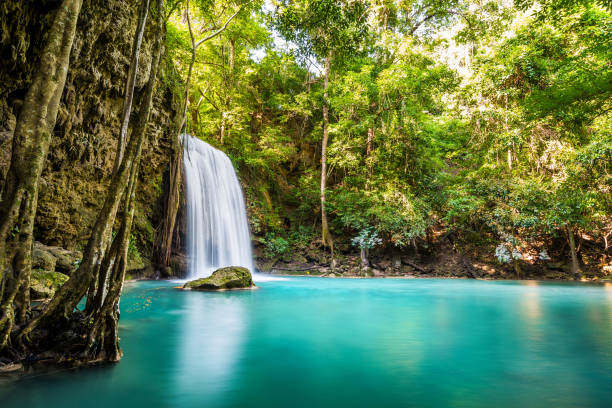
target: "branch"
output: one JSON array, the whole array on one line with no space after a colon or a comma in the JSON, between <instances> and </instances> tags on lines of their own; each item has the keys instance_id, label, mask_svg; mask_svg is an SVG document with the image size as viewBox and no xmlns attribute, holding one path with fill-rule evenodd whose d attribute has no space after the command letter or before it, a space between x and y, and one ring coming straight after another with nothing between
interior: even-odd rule
<instances>
[{"instance_id":1,"label":"branch","mask_svg":"<svg viewBox=\"0 0 612 408\"><path fill-rule=\"evenodd\" d=\"M435 13L433 13L428 15L414 26L412 28L409 32L408 34L411 36L416 32L418 28L426 22L434 17L435 17Z\"/></svg>"},{"instance_id":2,"label":"branch","mask_svg":"<svg viewBox=\"0 0 612 408\"><path fill-rule=\"evenodd\" d=\"M243 5L231 16L228 19L221 28L216 31L208 36L200 40L195 43L195 48L199 47L201 44L214 38L220 34L224 31L225 31L229 24L242 10L245 6Z\"/></svg>"},{"instance_id":3,"label":"branch","mask_svg":"<svg viewBox=\"0 0 612 408\"><path fill-rule=\"evenodd\" d=\"M175 12L179 5L179 3L178 2L173 5L172 6L168 12L165 16L165 20L168 20L171 15Z\"/></svg>"}]
</instances>

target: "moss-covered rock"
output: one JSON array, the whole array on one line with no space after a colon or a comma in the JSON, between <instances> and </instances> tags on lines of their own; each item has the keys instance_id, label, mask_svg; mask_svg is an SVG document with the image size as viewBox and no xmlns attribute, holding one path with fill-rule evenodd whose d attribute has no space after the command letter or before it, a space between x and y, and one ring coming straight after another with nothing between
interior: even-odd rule
<instances>
[{"instance_id":1,"label":"moss-covered rock","mask_svg":"<svg viewBox=\"0 0 612 408\"><path fill-rule=\"evenodd\" d=\"M82 258L82 253L79 251L70 251L60 247L52 246L47 246L39 242L35 242L33 247L32 258L32 268L43 270L49 272L60 272L66 275L69 275L77 269L79 263Z\"/></svg>"},{"instance_id":2,"label":"moss-covered rock","mask_svg":"<svg viewBox=\"0 0 612 408\"><path fill-rule=\"evenodd\" d=\"M70 278L62 273L37 270L33 270L31 276L31 282L30 295L33 300L50 299L58 289Z\"/></svg>"},{"instance_id":3,"label":"moss-covered rock","mask_svg":"<svg viewBox=\"0 0 612 408\"><path fill-rule=\"evenodd\" d=\"M220 290L243 289L255 287L250 271L243 267L227 267L216 270L210 277L195 280L187 282L184 286L184 289L203 290Z\"/></svg>"},{"instance_id":4,"label":"moss-covered rock","mask_svg":"<svg viewBox=\"0 0 612 408\"><path fill-rule=\"evenodd\" d=\"M57 260L55 256L43 247L42 248L37 241L34 245L32 253L32 269L40 269L46 271L55 271Z\"/></svg>"}]
</instances>

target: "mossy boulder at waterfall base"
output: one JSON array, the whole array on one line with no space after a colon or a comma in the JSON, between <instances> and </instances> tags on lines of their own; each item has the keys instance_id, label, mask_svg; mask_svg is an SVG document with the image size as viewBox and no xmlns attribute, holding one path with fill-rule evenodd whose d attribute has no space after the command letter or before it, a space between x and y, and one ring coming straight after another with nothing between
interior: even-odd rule
<instances>
[{"instance_id":1,"label":"mossy boulder at waterfall base","mask_svg":"<svg viewBox=\"0 0 612 408\"><path fill-rule=\"evenodd\" d=\"M246 289L255 287L251 274L247 268L233 266L218 269L209 277L195 280L187 282L184 286L183 289L202 290L223 290Z\"/></svg>"}]
</instances>

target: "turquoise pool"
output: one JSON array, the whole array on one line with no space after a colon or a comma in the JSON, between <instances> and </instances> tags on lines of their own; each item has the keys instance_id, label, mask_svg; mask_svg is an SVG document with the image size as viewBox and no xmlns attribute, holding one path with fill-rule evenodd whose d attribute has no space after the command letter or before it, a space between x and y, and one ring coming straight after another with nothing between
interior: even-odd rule
<instances>
[{"instance_id":1,"label":"turquoise pool","mask_svg":"<svg viewBox=\"0 0 612 408\"><path fill-rule=\"evenodd\" d=\"M0 387L0 407L13 407L271 407L612 407L612 285L597 285L509 281L289 278L259 283L259 290L218 293L178 291L171 282L141 282L128 284L121 301L121 343L126 357L117 365L39 376Z\"/></svg>"}]
</instances>

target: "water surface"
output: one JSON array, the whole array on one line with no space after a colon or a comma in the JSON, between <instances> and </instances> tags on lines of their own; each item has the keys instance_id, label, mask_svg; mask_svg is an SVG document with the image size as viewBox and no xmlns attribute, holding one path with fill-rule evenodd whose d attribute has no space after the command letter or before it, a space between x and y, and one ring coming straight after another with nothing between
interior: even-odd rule
<instances>
[{"instance_id":1,"label":"water surface","mask_svg":"<svg viewBox=\"0 0 612 408\"><path fill-rule=\"evenodd\" d=\"M465 280L428 280L289 278L282 281L261 282L259 290L218 293L177 291L170 282L141 282L128 285L121 300L121 343L126 357L117 365L36 377L0 387L1 407L269 407L612 407L612 286L529 282L492 282Z\"/></svg>"}]
</instances>

